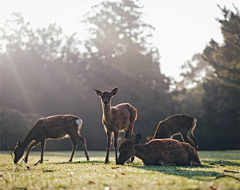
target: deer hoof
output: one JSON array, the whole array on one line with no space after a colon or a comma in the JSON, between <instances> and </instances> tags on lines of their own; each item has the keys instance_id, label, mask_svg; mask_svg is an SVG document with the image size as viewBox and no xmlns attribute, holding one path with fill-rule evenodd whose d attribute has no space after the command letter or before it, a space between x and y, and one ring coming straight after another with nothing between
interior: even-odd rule
<instances>
[{"instance_id":1,"label":"deer hoof","mask_svg":"<svg viewBox=\"0 0 240 190\"><path fill-rule=\"evenodd\" d=\"M197 162L192 160L191 160L190 163L191 166L197 166L202 165Z\"/></svg>"}]
</instances>

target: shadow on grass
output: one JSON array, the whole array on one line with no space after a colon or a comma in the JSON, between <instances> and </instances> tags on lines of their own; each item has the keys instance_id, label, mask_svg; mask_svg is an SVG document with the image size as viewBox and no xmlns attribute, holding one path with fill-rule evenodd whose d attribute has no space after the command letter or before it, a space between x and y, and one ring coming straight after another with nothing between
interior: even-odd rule
<instances>
[{"instance_id":1,"label":"shadow on grass","mask_svg":"<svg viewBox=\"0 0 240 190\"><path fill-rule=\"evenodd\" d=\"M214 163L214 165L218 165L222 166L220 165L225 166L238 166L239 168L240 164L239 163L232 161L227 160L229 161L222 160L218 160L220 161L203 161L209 164Z\"/></svg>"},{"instance_id":2,"label":"shadow on grass","mask_svg":"<svg viewBox=\"0 0 240 190\"><path fill-rule=\"evenodd\" d=\"M104 164L104 161L78 161L74 162L55 162L50 164L57 164L55 165L62 164Z\"/></svg>"},{"instance_id":3,"label":"shadow on grass","mask_svg":"<svg viewBox=\"0 0 240 190\"><path fill-rule=\"evenodd\" d=\"M179 176L202 181L209 181L217 179L223 176L223 174L219 172L213 171L205 171L201 169L204 168L208 169L209 168L214 168L211 166L206 165L196 166L146 166L128 165L131 167L142 169L150 171L160 172L165 174ZM225 175L224 177L234 177L229 175Z\"/></svg>"}]
</instances>

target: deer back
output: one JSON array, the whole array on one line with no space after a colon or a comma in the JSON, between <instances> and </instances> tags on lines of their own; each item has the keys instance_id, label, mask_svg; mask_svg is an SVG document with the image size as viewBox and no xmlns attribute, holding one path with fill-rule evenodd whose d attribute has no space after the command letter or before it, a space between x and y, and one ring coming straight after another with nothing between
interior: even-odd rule
<instances>
[{"instance_id":1,"label":"deer back","mask_svg":"<svg viewBox=\"0 0 240 190\"><path fill-rule=\"evenodd\" d=\"M162 156L166 154L169 156L173 157L177 154L184 151L185 153L185 150L179 141L172 139L154 139L145 145L146 149L148 150L147 154L154 156L152 157L157 157Z\"/></svg>"},{"instance_id":2,"label":"deer back","mask_svg":"<svg viewBox=\"0 0 240 190\"><path fill-rule=\"evenodd\" d=\"M154 163L156 164L162 161L162 162L166 164L187 165L191 165L191 161L192 162L196 163L193 165L201 165L201 163L196 150L190 145L188 143L182 142L172 139L154 139L144 146L147 148L148 152L146 152L146 161L143 163L147 162Z\"/></svg>"},{"instance_id":3,"label":"deer back","mask_svg":"<svg viewBox=\"0 0 240 190\"><path fill-rule=\"evenodd\" d=\"M41 139L43 135L46 139L50 138L55 139L62 138L66 136L70 133L79 133L82 125L82 121L79 117L72 115L54 115L56 116L51 116L39 119L34 125L31 131L31 134L36 136L36 138L40 138Z\"/></svg>"},{"instance_id":4,"label":"deer back","mask_svg":"<svg viewBox=\"0 0 240 190\"><path fill-rule=\"evenodd\" d=\"M155 132L153 139L164 138L170 138L172 135L181 133L183 131L188 131L193 125L194 120L195 122L195 118L192 117L184 114L178 114L169 117L159 122L159 123Z\"/></svg>"},{"instance_id":5,"label":"deer back","mask_svg":"<svg viewBox=\"0 0 240 190\"><path fill-rule=\"evenodd\" d=\"M135 108L128 103L124 103L111 107L111 123L107 124L109 125L109 128L112 124L112 128L118 127L118 131L119 130L127 129L129 127L130 123L135 121L137 116L137 112L136 108ZM106 124L105 122L104 124Z\"/></svg>"}]
</instances>

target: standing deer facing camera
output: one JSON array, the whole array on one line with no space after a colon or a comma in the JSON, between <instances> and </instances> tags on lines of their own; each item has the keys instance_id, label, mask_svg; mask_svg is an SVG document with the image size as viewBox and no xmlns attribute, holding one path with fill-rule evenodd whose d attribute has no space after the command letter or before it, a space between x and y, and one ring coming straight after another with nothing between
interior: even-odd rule
<instances>
[{"instance_id":1,"label":"standing deer facing camera","mask_svg":"<svg viewBox=\"0 0 240 190\"><path fill-rule=\"evenodd\" d=\"M190 116L182 114L178 114L169 117L164 120L160 121L157 127L154 135L152 139L172 138L174 135L181 134L183 141L188 142L186 143L192 142L193 145L196 150L198 149L198 144L197 140L193 134L193 130L195 129L197 121L196 119Z\"/></svg>"},{"instance_id":2,"label":"standing deer facing camera","mask_svg":"<svg viewBox=\"0 0 240 190\"><path fill-rule=\"evenodd\" d=\"M107 136L107 152L105 160L105 164L109 163L109 153L111 142L112 137L112 133L114 133L114 139L115 157L116 163L117 161L117 142L118 136L120 131L124 131L126 133L125 138L132 138L134 134L133 133L134 123L137 118L137 109L128 103L123 103L112 107L111 104L111 98L117 93L118 89L119 88L113 88L111 92L109 91L102 91L94 89L95 93L100 97L101 101L103 114L102 118L102 122L104 126Z\"/></svg>"},{"instance_id":3,"label":"standing deer facing camera","mask_svg":"<svg viewBox=\"0 0 240 190\"><path fill-rule=\"evenodd\" d=\"M80 135L80 131L82 126L82 119L76 116L72 115L54 115L56 116L51 116L39 119L34 125L23 141L19 141L14 149L14 154L15 156L14 161L15 165L23 155L24 154L24 150L29 146L29 148L24 160L26 162L27 162L29 153L31 149L41 143L41 158L40 163L44 162L43 161L43 152L45 148L45 146L46 140L50 139L54 139L54 140L64 138L68 136L70 139L72 143L72 154L69 161L70 162L72 161L77 145L77 141L78 141L82 144L87 160L89 160L85 138L84 138Z\"/></svg>"}]
</instances>

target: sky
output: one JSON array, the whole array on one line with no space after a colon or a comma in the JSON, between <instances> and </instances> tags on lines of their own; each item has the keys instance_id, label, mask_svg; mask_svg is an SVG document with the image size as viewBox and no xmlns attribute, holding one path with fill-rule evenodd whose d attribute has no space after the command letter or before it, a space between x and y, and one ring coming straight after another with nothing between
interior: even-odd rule
<instances>
[{"instance_id":1,"label":"sky","mask_svg":"<svg viewBox=\"0 0 240 190\"><path fill-rule=\"evenodd\" d=\"M161 56L160 63L161 72L167 76L172 77L177 81L181 80L180 75L181 71L180 67L187 61L190 60L195 53L201 53L210 40L213 39L221 44L224 41L221 34L220 25L215 18L222 18L221 10L217 6L218 3L221 7L225 6L233 10L233 4L240 9L240 0L155 0L141 0L144 7L142 10L145 14L143 20L147 23L152 25L155 29L152 40L153 45L158 48ZM57 23L64 31L68 36L78 31L80 38L86 38L84 25L81 22L82 16L90 10L92 6L101 2L100 0L0 0L0 27L5 21L5 20L10 18L12 12L22 12L25 20L30 22L31 26L36 27L41 27L48 26L49 23Z\"/></svg>"}]
</instances>

